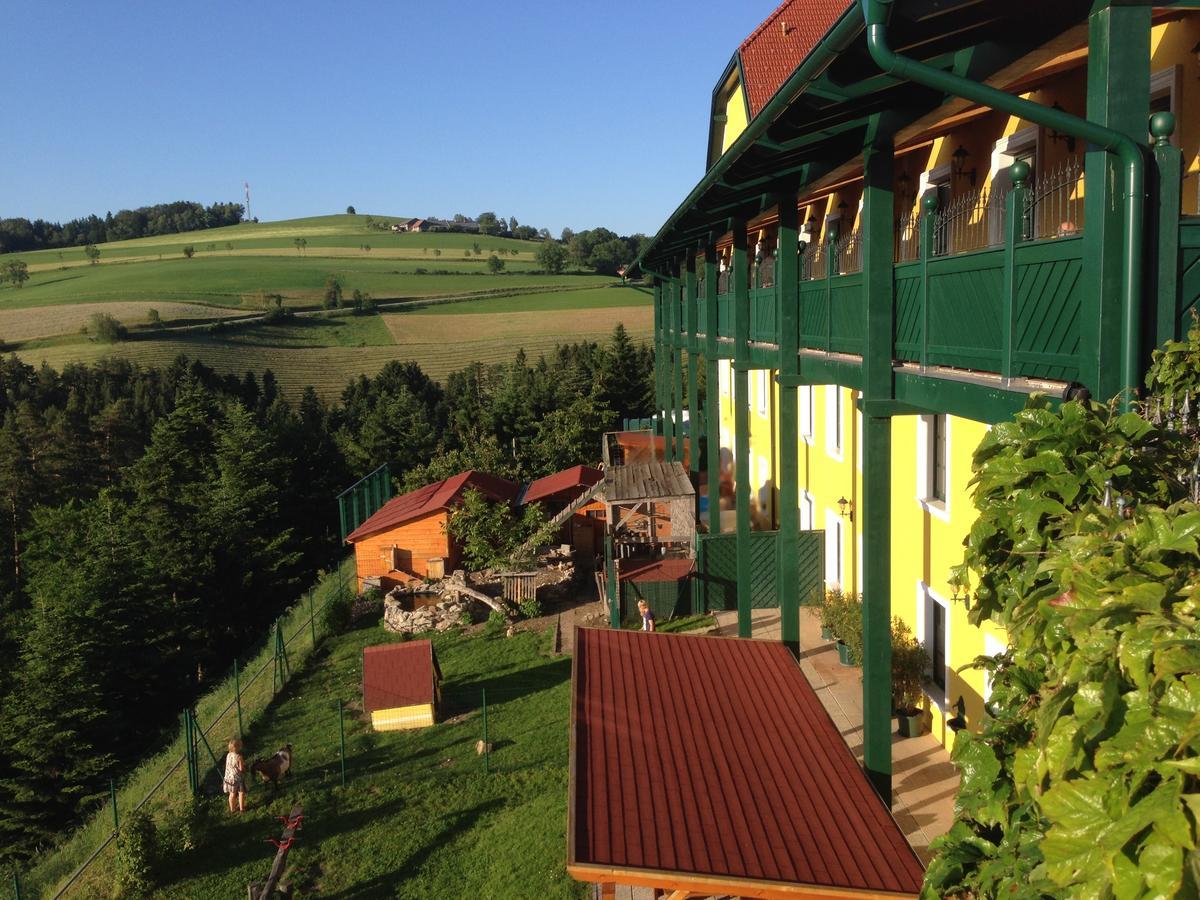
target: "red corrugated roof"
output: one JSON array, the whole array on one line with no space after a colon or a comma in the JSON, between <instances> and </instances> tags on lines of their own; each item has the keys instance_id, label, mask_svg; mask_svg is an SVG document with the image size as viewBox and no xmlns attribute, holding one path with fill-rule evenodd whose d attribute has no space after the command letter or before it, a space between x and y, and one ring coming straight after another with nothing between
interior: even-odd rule
<instances>
[{"instance_id":1,"label":"red corrugated roof","mask_svg":"<svg viewBox=\"0 0 1200 900\"><path fill-rule=\"evenodd\" d=\"M758 114L837 20L852 5L845 0L786 0L744 41L739 49L751 119Z\"/></svg>"},{"instance_id":2,"label":"red corrugated roof","mask_svg":"<svg viewBox=\"0 0 1200 900\"><path fill-rule=\"evenodd\" d=\"M628 560L618 560L618 577L620 581L649 582L677 581L687 577L694 570L694 560L683 558L669 558L650 561L632 562Z\"/></svg>"},{"instance_id":3,"label":"red corrugated roof","mask_svg":"<svg viewBox=\"0 0 1200 900\"><path fill-rule=\"evenodd\" d=\"M435 702L435 678L440 679L440 673L430 640L419 640L400 643L370 646L363 649L363 683L364 707L367 712Z\"/></svg>"},{"instance_id":4,"label":"red corrugated roof","mask_svg":"<svg viewBox=\"0 0 1200 900\"><path fill-rule=\"evenodd\" d=\"M923 868L785 646L774 642L583 628L576 632L573 679L569 867L581 869L646 870L696 875L916 895L922 884Z\"/></svg>"},{"instance_id":5,"label":"red corrugated roof","mask_svg":"<svg viewBox=\"0 0 1200 900\"><path fill-rule=\"evenodd\" d=\"M526 504L548 499L574 500L585 489L599 483L604 477L601 470L585 465L578 465L536 480L529 484L520 502ZM562 493L564 497L554 497Z\"/></svg>"},{"instance_id":6,"label":"red corrugated roof","mask_svg":"<svg viewBox=\"0 0 1200 900\"><path fill-rule=\"evenodd\" d=\"M497 501L513 502L519 489L517 485L504 479L481 472L470 470L391 499L347 536L346 541L352 543L364 537L441 510L447 509L460 498L469 488L473 488Z\"/></svg>"}]
</instances>

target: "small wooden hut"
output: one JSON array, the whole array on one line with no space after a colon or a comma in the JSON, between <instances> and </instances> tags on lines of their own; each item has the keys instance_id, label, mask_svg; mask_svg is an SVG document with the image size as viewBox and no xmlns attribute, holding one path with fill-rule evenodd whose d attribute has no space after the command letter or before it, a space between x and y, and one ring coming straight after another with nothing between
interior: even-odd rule
<instances>
[{"instance_id":1,"label":"small wooden hut","mask_svg":"<svg viewBox=\"0 0 1200 900\"><path fill-rule=\"evenodd\" d=\"M407 730L434 725L440 703L440 688L441 674L431 642L427 640L405 642L364 647L363 653L363 709L370 714L373 728L377 731Z\"/></svg>"}]
</instances>

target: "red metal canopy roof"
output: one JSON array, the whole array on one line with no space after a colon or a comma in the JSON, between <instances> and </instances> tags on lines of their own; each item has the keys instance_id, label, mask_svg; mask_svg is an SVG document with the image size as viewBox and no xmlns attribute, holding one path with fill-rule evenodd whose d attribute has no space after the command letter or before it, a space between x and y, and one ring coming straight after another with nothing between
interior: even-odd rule
<instances>
[{"instance_id":1,"label":"red metal canopy roof","mask_svg":"<svg viewBox=\"0 0 1200 900\"><path fill-rule=\"evenodd\" d=\"M605 477L601 470L585 465L578 465L536 480L530 483L520 501L522 505L549 499L574 500L583 490L600 482ZM561 498L554 495L563 494Z\"/></svg>"},{"instance_id":2,"label":"red metal canopy roof","mask_svg":"<svg viewBox=\"0 0 1200 900\"><path fill-rule=\"evenodd\" d=\"M744 41L739 49L751 118L756 116L850 5L846 0L786 0Z\"/></svg>"},{"instance_id":3,"label":"red metal canopy roof","mask_svg":"<svg viewBox=\"0 0 1200 900\"><path fill-rule=\"evenodd\" d=\"M406 642L365 647L363 651L363 684L364 708L366 712L435 702L435 678L440 679L440 673L430 640L419 640Z\"/></svg>"},{"instance_id":4,"label":"red metal canopy roof","mask_svg":"<svg viewBox=\"0 0 1200 900\"><path fill-rule=\"evenodd\" d=\"M518 486L510 481L481 472L470 470L391 499L347 536L346 541L352 543L364 537L413 520L433 512L447 509L460 498L468 489L473 488L497 501L511 503L517 495Z\"/></svg>"},{"instance_id":5,"label":"red metal canopy roof","mask_svg":"<svg viewBox=\"0 0 1200 900\"><path fill-rule=\"evenodd\" d=\"M687 558L668 558L649 561L642 560L636 561L625 559L618 560L618 579L622 581L643 582L657 582L678 581L690 575L695 567L695 561Z\"/></svg>"},{"instance_id":6,"label":"red metal canopy roof","mask_svg":"<svg viewBox=\"0 0 1200 900\"><path fill-rule=\"evenodd\" d=\"M602 629L579 629L576 634L573 679L569 805L568 870L581 880L660 885L743 885L746 893L798 885L844 891L849 895L918 894L924 877L921 863L875 792L786 647L772 642Z\"/></svg>"}]
</instances>

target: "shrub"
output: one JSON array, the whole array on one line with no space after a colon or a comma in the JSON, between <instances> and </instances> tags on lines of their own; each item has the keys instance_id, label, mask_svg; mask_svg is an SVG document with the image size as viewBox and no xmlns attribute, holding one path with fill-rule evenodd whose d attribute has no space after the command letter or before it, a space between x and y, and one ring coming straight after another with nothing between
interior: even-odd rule
<instances>
[{"instance_id":1,"label":"shrub","mask_svg":"<svg viewBox=\"0 0 1200 900\"><path fill-rule=\"evenodd\" d=\"M837 639L849 647L851 657L856 661L861 660L862 650L862 610L860 597L835 588L827 591L823 604L822 623L828 625Z\"/></svg>"},{"instance_id":2,"label":"shrub","mask_svg":"<svg viewBox=\"0 0 1200 900\"><path fill-rule=\"evenodd\" d=\"M341 307L343 293L342 286L339 279L335 276L331 275L327 280L324 289L322 300L322 305L324 309L332 309Z\"/></svg>"},{"instance_id":3,"label":"shrub","mask_svg":"<svg viewBox=\"0 0 1200 900\"><path fill-rule=\"evenodd\" d=\"M913 636L908 626L899 617L892 620L891 640L893 708L898 712L908 715L914 714L921 708L925 678L928 670L929 662L925 647Z\"/></svg>"},{"instance_id":4,"label":"shrub","mask_svg":"<svg viewBox=\"0 0 1200 900\"><path fill-rule=\"evenodd\" d=\"M493 610L489 615L487 620L482 630L483 636L488 638L497 637L506 630L508 622L507 618L500 612Z\"/></svg>"},{"instance_id":5,"label":"shrub","mask_svg":"<svg viewBox=\"0 0 1200 900\"><path fill-rule=\"evenodd\" d=\"M186 245L182 251L184 256L189 259L193 257L195 253L195 249L193 245Z\"/></svg>"},{"instance_id":6,"label":"shrub","mask_svg":"<svg viewBox=\"0 0 1200 900\"><path fill-rule=\"evenodd\" d=\"M347 591L339 594L332 599L321 614L322 625L329 634L338 634L345 630L351 623L353 608L353 598Z\"/></svg>"},{"instance_id":7,"label":"shrub","mask_svg":"<svg viewBox=\"0 0 1200 900\"><path fill-rule=\"evenodd\" d=\"M157 309L151 307L147 312L147 319L149 325L156 326L161 325L161 316Z\"/></svg>"},{"instance_id":8,"label":"shrub","mask_svg":"<svg viewBox=\"0 0 1200 900\"><path fill-rule=\"evenodd\" d=\"M127 814L121 824L116 841L114 868L113 897L122 898L138 898L148 896L154 886L154 871L157 860L158 841L155 826L149 815L140 809Z\"/></svg>"},{"instance_id":9,"label":"shrub","mask_svg":"<svg viewBox=\"0 0 1200 900\"><path fill-rule=\"evenodd\" d=\"M112 315L108 313L95 313L89 319L87 331L95 336L97 340L103 343L113 343L121 341L127 336L127 328Z\"/></svg>"},{"instance_id":10,"label":"shrub","mask_svg":"<svg viewBox=\"0 0 1200 900\"><path fill-rule=\"evenodd\" d=\"M530 598L522 601L519 605L520 612L523 617L529 619L540 617L543 613L542 604L537 598Z\"/></svg>"},{"instance_id":11,"label":"shrub","mask_svg":"<svg viewBox=\"0 0 1200 900\"><path fill-rule=\"evenodd\" d=\"M199 849L204 843L207 835L210 819L210 804L202 797L194 796L186 799L182 805L171 810L159 833L159 848L161 853L184 853Z\"/></svg>"}]
</instances>

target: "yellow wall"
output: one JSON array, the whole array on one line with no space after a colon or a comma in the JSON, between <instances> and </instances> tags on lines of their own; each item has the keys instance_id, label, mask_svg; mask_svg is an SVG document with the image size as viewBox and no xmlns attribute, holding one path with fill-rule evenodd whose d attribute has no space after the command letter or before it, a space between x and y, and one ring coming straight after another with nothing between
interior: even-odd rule
<instances>
[{"instance_id":1,"label":"yellow wall","mask_svg":"<svg viewBox=\"0 0 1200 900\"><path fill-rule=\"evenodd\" d=\"M1176 131L1175 142L1182 149L1184 175L1182 197L1182 210L1184 214L1200 214L1200 61L1192 50L1200 41L1200 15L1191 14L1188 18L1155 26L1151 34L1151 71L1152 75L1177 66L1175 81L1176 88L1175 107Z\"/></svg>"},{"instance_id":2,"label":"yellow wall","mask_svg":"<svg viewBox=\"0 0 1200 900\"><path fill-rule=\"evenodd\" d=\"M723 111L726 116L721 143L721 151L722 155L732 145L745 129L748 123L746 102L742 86L738 83L729 96Z\"/></svg>"},{"instance_id":3,"label":"yellow wall","mask_svg":"<svg viewBox=\"0 0 1200 900\"><path fill-rule=\"evenodd\" d=\"M434 724L434 710L432 704L422 704L409 706L378 710L372 711L371 716L373 729L377 731L386 731L403 730L427 727Z\"/></svg>"}]
</instances>

